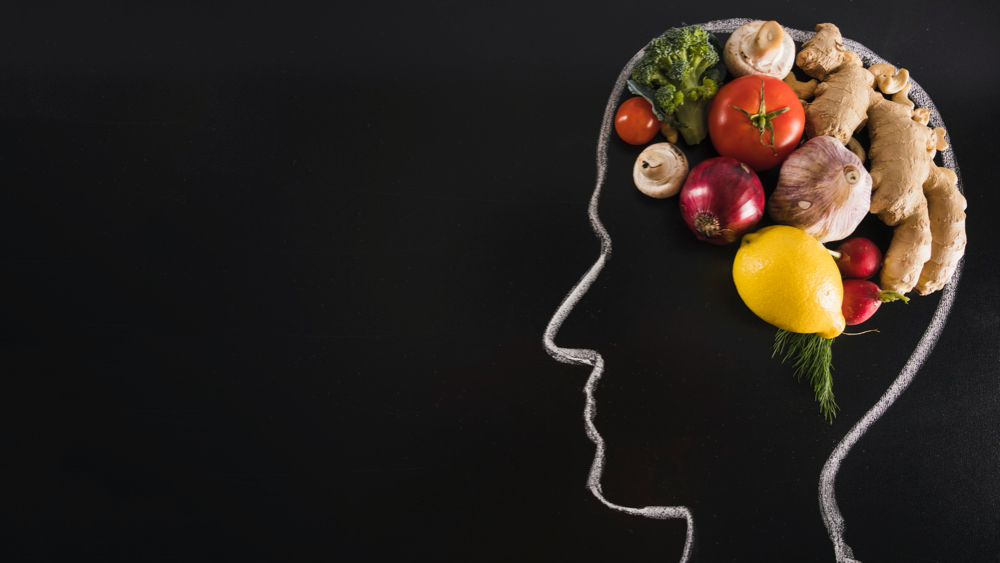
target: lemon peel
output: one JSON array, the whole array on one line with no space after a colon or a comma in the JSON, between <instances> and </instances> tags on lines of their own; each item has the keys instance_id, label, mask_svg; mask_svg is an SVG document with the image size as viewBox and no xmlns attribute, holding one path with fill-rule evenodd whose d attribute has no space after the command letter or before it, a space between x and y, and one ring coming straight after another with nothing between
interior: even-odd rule
<instances>
[{"instance_id":1,"label":"lemon peel","mask_svg":"<svg viewBox=\"0 0 1000 563\"><path fill-rule=\"evenodd\" d=\"M773 225L744 236L734 261L733 275L737 290L744 303L759 317L778 328L795 333L816 334L823 338L830 339L840 335L846 326L842 312L843 288L840 273L835 261L828 251L818 240L797 228L784 225Z\"/></svg>"}]
</instances>

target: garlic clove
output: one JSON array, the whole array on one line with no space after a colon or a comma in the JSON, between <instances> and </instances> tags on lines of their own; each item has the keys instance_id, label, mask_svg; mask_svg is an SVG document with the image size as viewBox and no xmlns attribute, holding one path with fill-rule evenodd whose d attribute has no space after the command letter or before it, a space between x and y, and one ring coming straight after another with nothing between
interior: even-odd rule
<instances>
[{"instance_id":1,"label":"garlic clove","mask_svg":"<svg viewBox=\"0 0 1000 563\"><path fill-rule=\"evenodd\" d=\"M787 158L781 167L777 186L768 202L768 213L775 222L798 227L823 242L840 240L849 236L868 213L870 202L872 181L860 158L834 138L829 136L818 136L809 140Z\"/></svg>"},{"instance_id":2,"label":"garlic clove","mask_svg":"<svg viewBox=\"0 0 1000 563\"><path fill-rule=\"evenodd\" d=\"M633 178L637 188L645 194L655 198L666 198L677 194L680 190L688 173L688 162L683 152L675 145L671 143L657 143L646 147L636 160L633 171Z\"/></svg>"}]
</instances>

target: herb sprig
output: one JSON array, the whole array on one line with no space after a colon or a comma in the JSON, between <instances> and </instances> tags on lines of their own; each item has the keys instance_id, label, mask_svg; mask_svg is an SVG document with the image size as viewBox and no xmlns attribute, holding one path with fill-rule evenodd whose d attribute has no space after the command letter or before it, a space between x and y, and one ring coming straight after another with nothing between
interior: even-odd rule
<instances>
[{"instance_id":1,"label":"herb sprig","mask_svg":"<svg viewBox=\"0 0 1000 563\"><path fill-rule=\"evenodd\" d=\"M794 360L794 374L800 382L805 374L814 390L815 398L820 404L821 413L831 424L838 408L834 400L832 389L832 345L835 339L827 339L815 334L802 334L779 329L776 335L773 349L772 358L780 354L785 354L782 363L790 359Z\"/></svg>"}]
</instances>

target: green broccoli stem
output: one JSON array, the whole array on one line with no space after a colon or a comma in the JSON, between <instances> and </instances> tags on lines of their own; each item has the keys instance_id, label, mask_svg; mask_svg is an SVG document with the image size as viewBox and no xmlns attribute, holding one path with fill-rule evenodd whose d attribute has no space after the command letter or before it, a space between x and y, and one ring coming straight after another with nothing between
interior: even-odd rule
<instances>
[{"instance_id":1,"label":"green broccoli stem","mask_svg":"<svg viewBox=\"0 0 1000 563\"><path fill-rule=\"evenodd\" d=\"M679 130L685 141L689 145L697 145L707 136L706 113L706 105L709 100L694 101L688 100L676 109L675 118L681 124Z\"/></svg>"}]
</instances>

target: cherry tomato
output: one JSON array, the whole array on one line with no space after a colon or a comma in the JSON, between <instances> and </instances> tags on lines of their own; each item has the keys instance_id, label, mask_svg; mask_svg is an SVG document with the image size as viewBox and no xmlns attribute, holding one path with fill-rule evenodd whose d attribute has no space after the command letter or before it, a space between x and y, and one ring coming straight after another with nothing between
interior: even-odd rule
<instances>
[{"instance_id":1,"label":"cherry tomato","mask_svg":"<svg viewBox=\"0 0 1000 563\"><path fill-rule=\"evenodd\" d=\"M615 120L615 128L620 138L627 143L635 145L643 145L652 140L660 129L660 122L653 111L650 102L642 97L637 96L629 99L622 103L617 112Z\"/></svg>"},{"instance_id":2,"label":"cherry tomato","mask_svg":"<svg viewBox=\"0 0 1000 563\"><path fill-rule=\"evenodd\" d=\"M749 75L734 79L720 88L709 107L708 120L709 135L712 143L720 155L734 158L745 163L758 172L772 168L783 162L786 157L797 148L802 137L805 121L804 111L798 98L791 87L778 78L764 75Z\"/></svg>"}]
</instances>

